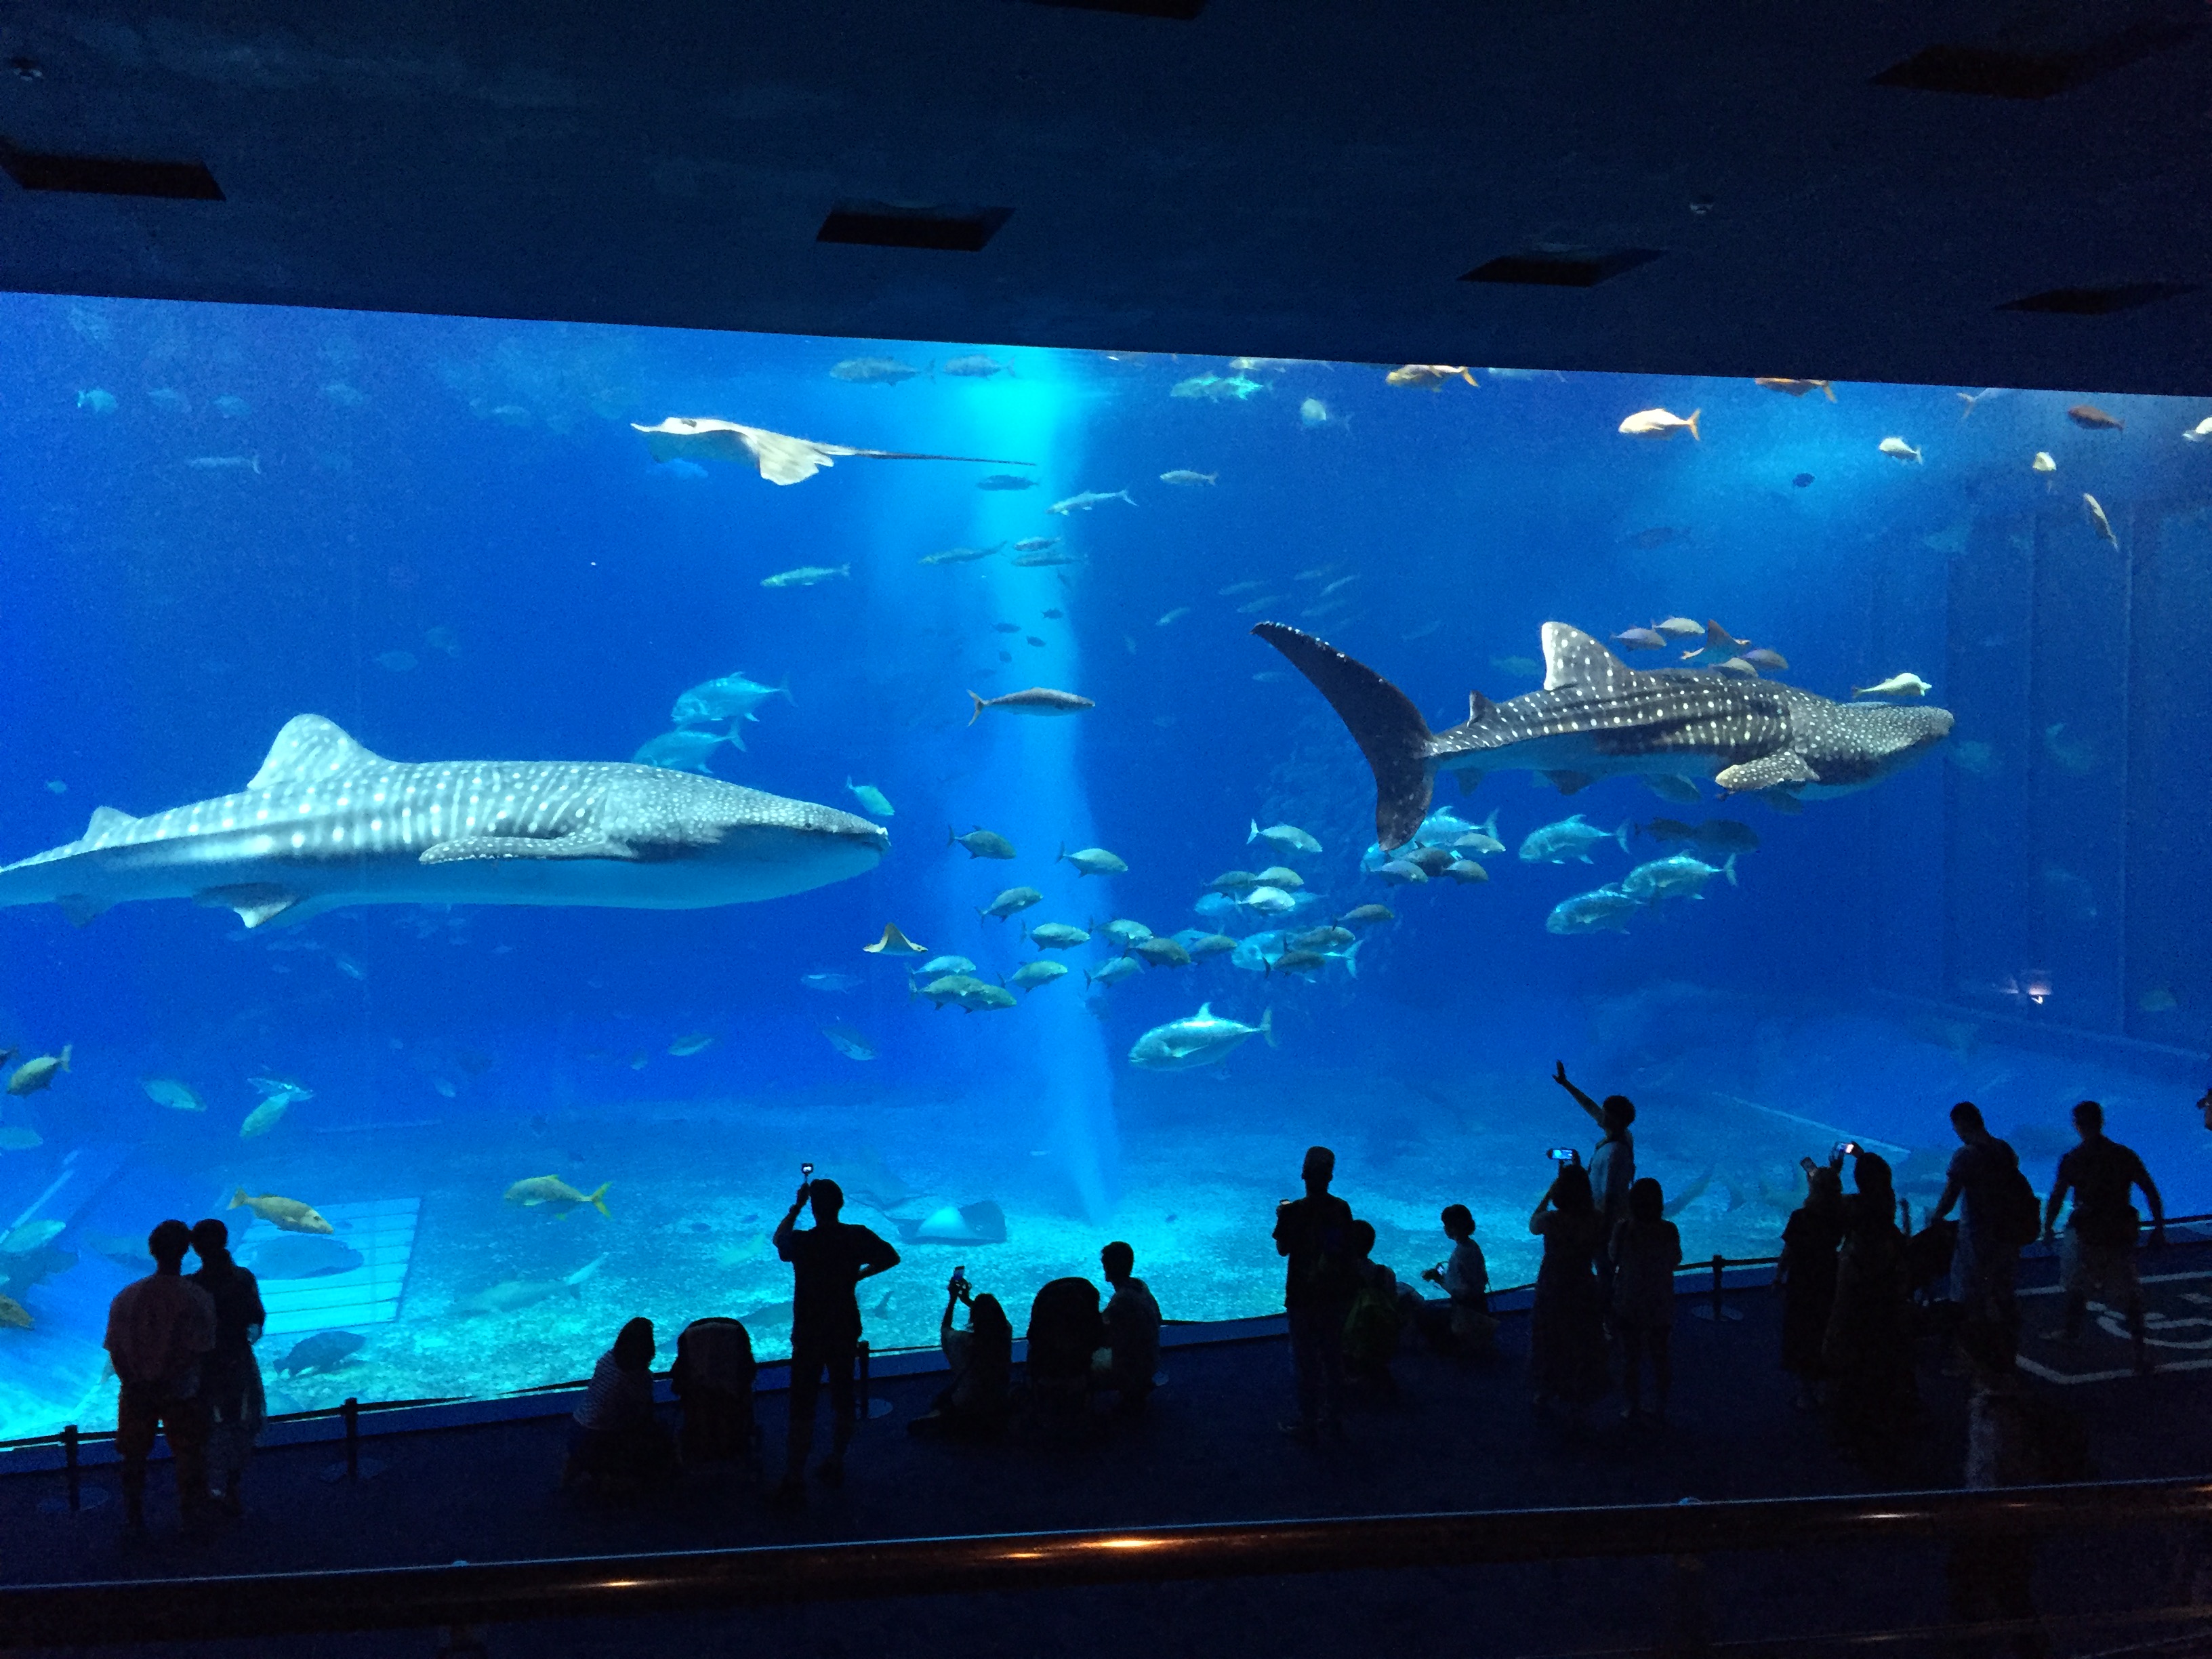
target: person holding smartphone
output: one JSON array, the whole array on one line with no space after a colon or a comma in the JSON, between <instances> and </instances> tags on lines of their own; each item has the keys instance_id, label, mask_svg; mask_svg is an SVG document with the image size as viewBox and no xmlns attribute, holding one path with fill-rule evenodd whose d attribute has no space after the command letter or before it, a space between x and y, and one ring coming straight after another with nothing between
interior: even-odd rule
<instances>
[{"instance_id":1,"label":"person holding smartphone","mask_svg":"<svg viewBox=\"0 0 2212 1659\"><path fill-rule=\"evenodd\" d=\"M854 1430L854 1370L862 1327L855 1293L858 1282L896 1267L901 1260L896 1249L866 1227L839 1219L844 1195L834 1180L813 1178L811 1164L802 1165L803 1184L773 1236L779 1257L793 1267L794 1286L787 1467L783 1480L772 1496L781 1505L794 1507L805 1502L804 1471L811 1447L814 1414L826 1373L832 1401L833 1450L816 1473L828 1486L842 1484L845 1454ZM816 1225L801 1231L795 1224L802 1209L811 1203Z\"/></svg>"},{"instance_id":2,"label":"person holding smartphone","mask_svg":"<svg viewBox=\"0 0 2212 1659\"><path fill-rule=\"evenodd\" d=\"M1607 1239L1593 1198L1590 1177L1571 1148L1554 1148L1552 1153L1558 1173L1529 1219L1528 1232L1544 1238L1543 1254L1534 1291L1530 1320L1530 1387L1533 1403L1540 1408L1556 1404L1573 1412L1607 1394L1611 1384L1603 1314L1595 1264Z\"/></svg>"}]
</instances>

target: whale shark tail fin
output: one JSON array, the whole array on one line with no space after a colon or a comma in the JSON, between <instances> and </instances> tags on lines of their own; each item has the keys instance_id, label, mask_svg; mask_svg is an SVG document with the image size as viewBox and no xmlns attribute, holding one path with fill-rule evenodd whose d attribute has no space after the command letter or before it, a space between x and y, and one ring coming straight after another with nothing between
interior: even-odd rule
<instances>
[{"instance_id":1,"label":"whale shark tail fin","mask_svg":"<svg viewBox=\"0 0 2212 1659\"><path fill-rule=\"evenodd\" d=\"M1432 795L1427 761L1431 733L1419 709L1399 689L1370 669L1317 638L1283 624L1262 623L1251 630L1284 654L1329 701L1364 752L1376 780L1377 843L1385 850L1395 849L1413 836L1426 815Z\"/></svg>"}]
</instances>

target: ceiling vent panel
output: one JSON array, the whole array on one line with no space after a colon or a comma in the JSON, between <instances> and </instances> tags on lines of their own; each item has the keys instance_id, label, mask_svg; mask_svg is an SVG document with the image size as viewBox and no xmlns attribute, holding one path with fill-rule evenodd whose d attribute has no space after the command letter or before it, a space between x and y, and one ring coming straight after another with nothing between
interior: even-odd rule
<instances>
[{"instance_id":1,"label":"ceiling vent panel","mask_svg":"<svg viewBox=\"0 0 2212 1659\"><path fill-rule=\"evenodd\" d=\"M2056 289L2021 297L1998 307L2002 311L2083 316L2106 315L2194 291L2193 284L2154 282Z\"/></svg>"},{"instance_id":2,"label":"ceiling vent panel","mask_svg":"<svg viewBox=\"0 0 2212 1659\"><path fill-rule=\"evenodd\" d=\"M1589 249L1542 248L1495 258L1464 274L1460 281L1542 287L1590 288L1660 257L1662 250L1632 248L1599 252Z\"/></svg>"},{"instance_id":3,"label":"ceiling vent panel","mask_svg":"<svg viewBox=\"0 0 2212 1659\"><path fill-rule=\"evenodd\" d=\"M1194 20L1203 9L1206 0L1031 0L1034 3L1066 9L1079 9L1183 21Z\"/></svg>"},{"instance_id":4,"label":"ceiling vent panel","mask_svg":"<svg viewBox=\"0 0 2212 1659\"><path fill-rule=\"evenodd\" d=\"M1012 215L1012 209L943 205L917 206L849 199L837 204L824 220L816 239L818 242L972 252L981 251Z\"/></svg>"},{"instance_id":5,"label":"ceiling vent panel","mask_svg":"<svg viewBox=\"0 0 2212 1659\"><path fill-rule=\"evenodd\" d=\"M26 191L194 200L225 200L224 194L204 165L197 161L164 161L28 151L0 140L0 169Z\"/></svg>"},{"instance_id":6,"label":"ceiling vent panel","mask_svg":"<svg viewBox=\"0 0 2212 1659\"><path fill-rule=\"evenodd\" d=\"M2147 11L2121 28L2090 33L2086 15L2039 19L1985 41L1932 45L1873 76L1875 85L1954 94L2031 100L2058 95L2177 43L2194 33L2199 21L2195 15L2161 9Z\"/></svg>"}]
</instances>

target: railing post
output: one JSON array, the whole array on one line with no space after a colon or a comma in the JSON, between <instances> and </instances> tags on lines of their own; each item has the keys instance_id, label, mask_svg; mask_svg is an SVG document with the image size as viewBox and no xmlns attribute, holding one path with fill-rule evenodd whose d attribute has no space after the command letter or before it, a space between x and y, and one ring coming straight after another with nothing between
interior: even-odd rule
<instances>
[{"instance_id":1,"label":"railing post","mask_svg":"<svg viewBox=\"0 0 2212 1659\"><path fill-rule=\"evenodd\" d=\"M344 1428L346 1477L350 1481L357 1481L359 1478L359 1403L356 1396L347 1396L340 1408Z\"/></svg>"},{"instance_id":2,"label":"railing post","mask_svg":"<svg viewBox=\"0 0 2212 1659\"><path fill-rule=\"evenodd\" d=\"M71 1515L81 1512L82 1504L80 1454L80 1432L77 1425L73 1423L66 1425L62 1432L64 1455L67 1507Z\"/></svg>"},{"instance_id":3,"label":"railing post","mask_svg":"<svg viewBox=\"0 0 2212 1659\"><path fill-rule=\"evenodd\" d=\"M1742 1317L1741 1311L1726 1306L1723 1300L1723 1272L1727 1258L1717 1253L1711 1259L1711 1284L1709 1301L1693 1310L1695 1316L1717 1325L1727 1321L1740 1321Z\"/></svg>"},{"instance_id":4,"label":"railing post","mask_svg":"<svg viewBox=\"0 0 2212 1659\"><path fill-rule=\"evenodd\" d=\"M1676 1554L1672 1560L1668 1630L1662 1650L1672 1659L1689 1659L1711 1651L1711 1638L1707 1572L1704 1558L1692 1554Z\"/></svg>"},{"instance_id":5,"label":"railing post","mask_svg":"<svg viewBox=\"0 0 2212 1659\"><path fill-rule=\"evenodd\" d=\"M854 1403L855 1419L862 1423L890 1414L893 1408L889 1401L877 1399L872 1395L872 1345L865 1340L859 1342L857 1352L857 1377Z\"/></svg>"}]
</instances>

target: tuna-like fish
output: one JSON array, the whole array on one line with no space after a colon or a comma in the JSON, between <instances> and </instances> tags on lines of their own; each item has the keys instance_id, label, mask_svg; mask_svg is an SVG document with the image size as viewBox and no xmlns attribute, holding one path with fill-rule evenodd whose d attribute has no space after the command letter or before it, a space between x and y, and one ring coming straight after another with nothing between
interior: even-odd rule
<instances>
[{"instance_id":1,"label":"tuna-like fish","mask_svg":"<svg viewBox=\"0 0 2212 1659\"><path fill-rule=\"evenodd\" d=\"M1565 819L1541 827L1525 837L1518 854L1522 861L1562 863L1571 859L1590 864L1589 849L1596 843L1609 838L1617 842L1625 853L1627 849L1627 839L1632 825L1625 821L1611 832L1587 823L1579 813Z\"/></svg>"},{"instance_id":2,"label":"tuna-like fish","mask_svg":"<svg viewBox=\"0 0 2212 1659\"><path fill-rule=\"evenodd\" d=\"M1547 931L1556 935L1568 935L1607 930L1626 932L1626 918L1642 908L1638 900L1617 887L1609 886L1572 896L1555 906L1546 920Z\"/></svg>"},{"instance_id":3,"label":"tuna-like fish","mask_svg":"<svg viewBox=\"0 0 2212 1659\"><path fill-rule=\"evenodd\" d=\"M739 672L694 686L678 697L671 714L671 726L681 727L726 720L757 720L757 708L763 702L779 695L792 702L787 678L775 687L756 683ZM729 740L742 749L744 745L732 732Z\"/></svg>"},{"instance_id":4,"label":"tuna-like fish","mask_svg":"<svg viewBox=\"0 0 2212 1659\"><path fill-rule=\"evenodd\" d=\"M1282 653L1329 700L1360 746L1377 781L1377 843L1387 851L1411 839L1429 808L1436 771L1460 772L1465 787L1485 771L1511 769L1539 770L1569 793L1608 775L1664 775L1684 779L1711 778L1729 793L1778 791L1794 799L1821 798L1865 787L1914 762L1950 732L1954 717L1944 708L1839 703L1781 684L1698 669L1633 670L1584 632L1552 621L1541 629L1546 673L1542 689L1498 703L1472 692L1468 721L1443 733L1431 733L1416 706L1394 684L1327 643L1280 623L1261 623L1253 630Z\"/></svg>"},{"instance_id":5,"label":"tuna-like fish","mask_svg":"<svg viewBox=\"0 0 2212 1659\"><path fill-rule=\"evenodd\" d=\"M1263 838L1282 854L1319 854L1322 850L1322 844L1311 834L1298 827L1286 823L1279 823L1263 830L1252 818L1248 836L1248 845Z\"/></svg>"},{"instance_id":6,"label":"tuna-like fish","mask_svg":"<svg viewBox=\"0 0 2212 1659\"><path fill-rule=\"evenodd\" d=\"M1261 1035L1271 1048L1277 1045L1272 1028L1272 1009L1264 1012L1260 1024L1252 1027L1212 1013L1209 1004L1203 1004L1196 1014L1153 1028L1139 1037L1129 1053L1130 1064L1144 1069L1181 1070L1220 1063L1250 1036Z\"/></svg>"},{"instance_id":7,"label":"tuna-like fish","mask_svg":"<svg viewBox=\"0 0 2212 1659\"><path fill-rule=\"evenodd\" d=\"M247 1207L255 1215L283 1231L317 1235L331 1235L335 1230L313 1207L301 1201L272 1194L249 1195L243 1188L237 1188L227 1208Z\"/></svg>"},{"instance_id":8,"label":"tuna-like fish","mask_svg":"<svg viewBox=\"0 0 2212 1659\"><path fill-rule=\"evenodd\" d=\"M860 817L714 780L640 764L500 761L398 763L370 752L328 719L301 714L285 726L245 790L137 819L112 807L97 808L80 840L0 868L0 905L54 902L81 924L119 901L179 897L234 909L249 928L363 903L483 903L684 908L759 901L808 890L872 870L890 846L887 832Z\"/></svg>"},{"instance_id":9,"label":"tuna-like fish","mask_svg":"<svg viewBox=\"0 0 2212 1659\"><path fill-rule=\"evenodd\" d=\"M586 1205L597 1210L603 1217L611 1214L603 1199L609 1183L603 1182L589 1194L578 1190L556 1176L549 1175L517 1181L504 1194L505 1203L522 1207L544 1207L563 1219L571 1210Z\"/></svg>"},{"instance_id":10,"label":"tuna-like fish","mask_svg":"<svg viewBox=\"0 0 2212 1659\"><path fill-rule=\"evenodd\" d=\"M1125 489L1110 492L1082 492L1053 504L1046 509L1050 514L1064 516L1077 511L1087 511L1103 503L1118 499L1136 506L1128 491Z\"/></svg>"},{"instance_id":11,"label":"tuna-like fish","mask_svg":"<svg viewBox=\"0 0 2212 1659\"><path fill-rule=\"evenodd\" d=\"M1035 687L986 700L972 691L969 693L975 706L969 724L973 725L987 708L1009 714L1040 717L1067 716L1096 708L1094 701L1064 690L1041 687Z\"/></svg>"},{"instance_id":12,"label":"tuna-like fish","mask_svg":"<svg viewBox=\"0 0 2212 1659\"><path fill-rule=\"evenodd\" d=\"M462 1316L504 1314L526 1309L564 1293L580 1295L580 1287L609 1257L602 1255L564 1278L542 1281L505 1279L456 1304L453 1311ZM301 1344L284 1363L284 1368L291 1368L294 1360L308 1344ZM355 1349L361 1346L362 1339L345 1334L336 1334L347 1336ZM332 1333L308 1340L311 1343L325 1341Z\"/></svg>"},{"instance_id":13,"label":"tuna-like fish","mask_svg":"<svg viewBox=\"0 0 2212 1659\"><path fill-rule=\"evenodd\" d=\"M1704 886L1716 876L1724 876L1730 885L1737 885L1735 854L1731 854L1722 866L1716 867L1686 854L1646 863L1633 869L1620 884L1620 890L1639 902L1650 904L1671 897L1702 897Z\"/></svg>"}]
</instances>

